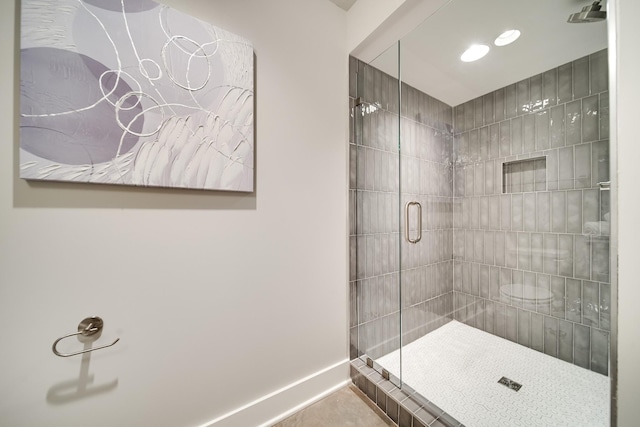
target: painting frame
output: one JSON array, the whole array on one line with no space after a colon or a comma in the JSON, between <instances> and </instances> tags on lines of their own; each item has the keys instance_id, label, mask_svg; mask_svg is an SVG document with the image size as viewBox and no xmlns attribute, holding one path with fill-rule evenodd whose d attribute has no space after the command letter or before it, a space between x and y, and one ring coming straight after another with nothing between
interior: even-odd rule
<instances>
[{"instance_id":1,"label":"painting frame","mask_svg":"<svg viewBox=\"0 0 640 427\"><path fill-rule=\"evenodd\" d=\"M249 192L254 192L254 53L252 43L237 35L151 0L23 0L21 4L20 129L20 178L31 180L95 183L137 186Z\"/></svg>"}]
</instances>

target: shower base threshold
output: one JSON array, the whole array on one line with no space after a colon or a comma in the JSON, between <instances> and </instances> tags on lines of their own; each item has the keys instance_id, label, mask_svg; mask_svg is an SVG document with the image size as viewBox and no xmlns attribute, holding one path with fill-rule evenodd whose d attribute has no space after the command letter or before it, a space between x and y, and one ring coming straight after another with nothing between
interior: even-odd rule
<instances>
[{"instance_id":1,"label":"shower base threshold","mask_svg":"<svg viewBox=\"0 0 640 427\"><path fill-rule=\"evenodd\" d=\"M609 426L610 381L608 377L579 367L455 321L452 321L402 348L402 376L407 385L469 427L522 426ZM377 359L376 362L396 376L400 377L399 350ZM521 386L517 390L509 386L513 382Z\"/></svg>"}]
</instances>

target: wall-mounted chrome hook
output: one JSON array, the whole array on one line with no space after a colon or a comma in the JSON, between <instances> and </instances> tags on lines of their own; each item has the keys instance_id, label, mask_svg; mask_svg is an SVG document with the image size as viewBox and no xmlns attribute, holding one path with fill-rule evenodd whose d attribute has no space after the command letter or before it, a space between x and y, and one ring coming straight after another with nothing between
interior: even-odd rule
<instances>
[{"instance_id":1,"label":"wall-mounted chrome hook","mask_svg":"<svg viewBox=\"0 0 640 427\"><path fill-rule=\"evenodd\" d=\"M104 325L103 320L99 317L89 317L82 320L78 325L78 332L66 335L59 338L52 344L52 350L55 355L62 357L68 357L90 352L115 345L119 341L118 337L113 343L73 353L60 353L56 348L57 344L62 340L69 337L81 335L84 336L91 336L101 331Z\"/></svg>"}]
</instances>

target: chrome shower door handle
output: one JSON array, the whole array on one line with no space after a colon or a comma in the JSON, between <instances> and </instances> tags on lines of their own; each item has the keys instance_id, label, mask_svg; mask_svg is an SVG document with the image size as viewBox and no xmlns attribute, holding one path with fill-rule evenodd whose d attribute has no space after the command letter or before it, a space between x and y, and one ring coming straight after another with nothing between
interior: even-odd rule
<instances>
[{"instance_id":1,"label":"chrome shower door handle","mask_svg":"<svg viewBox=\"0 0 640 427\"><path fill-rule=\"evenodd\" d=\"M422 236L422 207L420 203L415 201L410 201L405 206L405 238L409 243L416 244L421 240ZM411 238L410 233L409 215L411 206L418 206L418 236L414 239Z\"/></svg>"}]
</instances>

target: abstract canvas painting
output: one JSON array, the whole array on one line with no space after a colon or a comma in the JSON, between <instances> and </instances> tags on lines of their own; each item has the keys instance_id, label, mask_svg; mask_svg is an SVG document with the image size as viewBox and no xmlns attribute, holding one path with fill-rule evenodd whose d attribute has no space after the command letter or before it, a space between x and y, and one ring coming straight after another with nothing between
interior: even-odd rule
<instances>
[{"instance_id":1,"label":"abstract canvas painting","mask_svg":"<svg viewBox=\"0 0 640 427\"><path fill-rule=\"evenodd\" d=\"M26 179L253 192L254 146L254 58L252 44L241 37L151 0L22 0L20 88L20 177Z\"/></svg>"}]
</instances>

